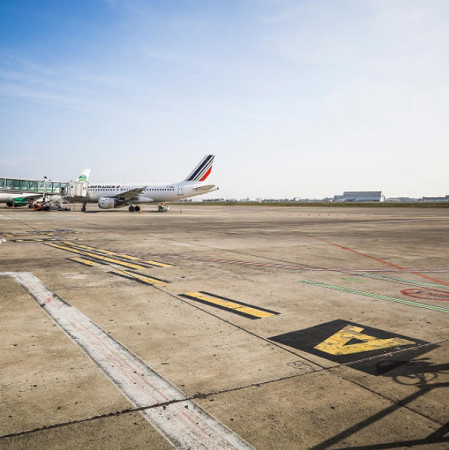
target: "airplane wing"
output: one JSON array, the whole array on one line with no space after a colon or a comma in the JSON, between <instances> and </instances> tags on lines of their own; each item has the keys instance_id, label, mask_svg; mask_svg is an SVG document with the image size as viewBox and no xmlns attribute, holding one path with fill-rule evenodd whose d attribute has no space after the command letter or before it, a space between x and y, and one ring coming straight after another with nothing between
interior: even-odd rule
<instances>
[{"instance_id":1,"label":"airplane wing","mask_svg":"<svg viewBox=\"0 0 449 450\"><path fill-rule=\"evenodd\" d=\"M42 193L24 193L22 194L17 194L16 197L25 198L28 200L33 200L44 197Z\"/></svg>"},{"instance_id":2,"label":"airplane wing","mask_svg":"<svg viewBox=\"0 0 449 450\"><path fill-rule=\"evenodd\" d=\"M129 202L134 200L138 200L139 195L143 193L147 186L143 186L142 188L137 188L123 192L111 197L123 202Z\"/></svg>"}]
</instances>

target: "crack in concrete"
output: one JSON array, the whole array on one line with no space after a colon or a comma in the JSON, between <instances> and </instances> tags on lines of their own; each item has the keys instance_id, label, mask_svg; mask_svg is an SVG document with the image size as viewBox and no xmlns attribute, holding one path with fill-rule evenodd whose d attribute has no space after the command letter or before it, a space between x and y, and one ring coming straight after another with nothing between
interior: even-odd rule
<instances>
[{"instance_id":1,"label":"crack in concrete","mask_svg":"<svg viewBox=\"0 0 449 450\"><path fill-rule=\"evenodd\" d=\"M160 408L165 408L170 405L192 401L196 399L206 399L210 397L252 388L283 381L303 376L313 372L308 372L306 373L293 375L260 382L223 390L207 393L198 392L191 396L181 399L177 399L152 405L147 405L139 407L124 409L106 414L92 416L88 418L65 422L57 423L15 433L8 434L0 436L0 439L3 439L25 435L47 430L79 424L85 423L111 417L115 417L127 414Z\"/></svg>"}]
</instances>

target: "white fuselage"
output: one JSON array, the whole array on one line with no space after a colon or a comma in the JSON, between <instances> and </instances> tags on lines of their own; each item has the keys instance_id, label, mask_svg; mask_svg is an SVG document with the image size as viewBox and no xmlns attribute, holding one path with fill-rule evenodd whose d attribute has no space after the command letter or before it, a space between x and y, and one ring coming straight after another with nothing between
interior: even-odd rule
<instances>
[{"instance_id":1,"label":"white fuselage","mask_svg":"<svg viewBox=\"0 0 449 450\"><path fill-rule=\"evenodd\" d=\"M205 181L211 172L215 155L206 155L187 177L184 181L175 183L156 185L148 183L134 184L108 183L103 184L97 183L88 184L88 177L90 170L86 169L80 176L78 181L73 181L68 183L67 193L66 197L83 203L83 211L85 211L86 202L98 202L98 206L102 209L120 208L129 205L129 212L140 211L139 203L159 203L159 211L165 211L169 209L165 207L164 203L204 194L214 191L219 188L214 185L206 185Z\"/></svg>"},{"instance_id":2,"label":"white fuselage","mask_svg":"<svg viewBox=\"0 0 449 450\"><path fill-rule=\"evenodd\" d=\"M25 198L31 196L35 196L36 194L35 193L31 193L19 191L15 191L3 189L1 189L0 192L0 203L9 202L7 201L12 201L17 198Z\"/></svg>"},{"instance_id":3,"label":"white fuselage","mask_svg":"<svg viewBox=\"0 0 449 450\"><path fill-rule=\"evenodd\" d=\"M135 189L144 188L137 196L138 200L131 203L150 203L155 202L159 203L176 201L182 199L211 192L217 189L214 185L205 186L202 182L183 182L161 185L131 184L115 184L111 183L105 184L93 184L88 186L88 198L90 202L96 202L103 197L119 197L120 195Z\"/></svg>"},{"instance_id":4,"label":"white fuselage","mask_svg":"<svg viewBox=\"0 0 449 450\"><path fill-rule=\"evenodd\" d=\"M14 190L4 189L0 189L0 203L6 203L7 207L18 206L23 206L27 204L30 204L36 201L42 200L44 194L40 193L25 192Z\"/></svg>"}]
</instances>

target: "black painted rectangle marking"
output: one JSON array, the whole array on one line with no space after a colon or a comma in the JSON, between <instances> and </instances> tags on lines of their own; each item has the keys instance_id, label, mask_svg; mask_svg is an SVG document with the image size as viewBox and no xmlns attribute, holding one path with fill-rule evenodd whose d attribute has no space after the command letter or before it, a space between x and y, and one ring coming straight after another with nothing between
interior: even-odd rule
<instances>
[{"instance_id":1,"label":"black painted rectangle marking","mask_svg":"<svg viewBox=\"0 0 449 450\"><path fill-rule=\"evenodd\" d=\"M68 260L82 264L90 267L99 265L99 263L92 260L88 258L68 258Z\"/></svg>"},{"instance_id":2,"label":"black painted rectangle marking","mask_svg":"<svg viewBox=\"0 0 449 450\"><path fill-rule=\"evenodd\" d=\"M203 291L199 291L194 293L188 293L180 294L180 296L211 306L249 318L253 320L280 314L281 313L238 301L225 297ZM200 298L204 296L207 298Z\"/></svg>"},{"instance_id":3,"label":"black painted rectangle marking","mask_svg":"<svg viewBox=\"0 0 449 450\"><path fill-rule=\"evenodd\" d=\"M164 280L160 279L152 276L144 275L134 272L130 270L112 270L114 271L109 271L109 273L120 276L127 279L141 283L147 285L165 284L169 284L171 282ZM153 279L156 283L151 283Z\"/></svg>"},{"instance_id":4,"label":"black painted rectangle marking","mask_svg":"<svg viewBox=\"0 0 449 450\"><path fill-rule=\"evenodd\" d=\"M342 364L358 361L396 351L415 347L428 343L425 341L363 325L338 319L333 321L306 329L291 332L269 338L271 340L290 347ZM351 346L358 348L362 350L346 354L337 354L350 350ZM360 330L361 339L354 338L348 339L348 329L350 337L352 329L355 337L357 335ZM378 341L380 344L377 349L375 344L371 345L372 342L376 343L375 339L380 340L384 340L386 344L382 347L382 341ZM346 340L341 338L344 334L346 329ZM364 339L363 336L372 340Z\"/></svg>"}]
</instances>

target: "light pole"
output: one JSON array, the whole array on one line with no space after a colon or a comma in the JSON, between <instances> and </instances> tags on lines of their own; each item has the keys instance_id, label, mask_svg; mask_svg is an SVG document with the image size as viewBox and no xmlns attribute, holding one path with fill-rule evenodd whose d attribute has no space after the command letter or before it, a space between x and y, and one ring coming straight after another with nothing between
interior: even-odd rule
<instances>
[{"instance_id":1,"label":"light pole","mask_svg":"<svg viewBox=\"0 0 449 450\"><path fill-rule=\"evenodd\" d=\"M48 177L44 176L44 186L43 199L43 203L47 202L46 201L47 195L46 188L47 178Z\"/></svg>"}]
</instances>

